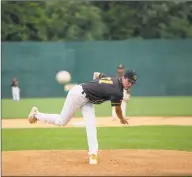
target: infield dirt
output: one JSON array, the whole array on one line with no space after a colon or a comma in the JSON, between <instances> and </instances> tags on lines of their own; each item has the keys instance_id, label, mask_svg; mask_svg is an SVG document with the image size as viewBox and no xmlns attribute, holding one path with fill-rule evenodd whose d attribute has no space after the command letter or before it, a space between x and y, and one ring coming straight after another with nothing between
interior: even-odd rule
<instances>
[{"instance_id":1,"label":"infield dirt","mask_svg":"<svg viewBox=\"0 0 192 177\"><path fill-rule=\"evenodd\" d=\"M192 175L192 152L163 150L103 150L99 151L99 165L89 165L87 151L81 150L59 150L57 151L53 150L49 151L45 150L34 151L8 151L2 152L2 176L41 176L39 175L47 176L96 176L94 175L103 176L131 176L135 175L142 176L152 176L156 175L163 176ZM172 117L168 118L162 117L140 117L138 118L132 118L129 120L130 126L151 125L192 125L192 118L180 117ZM29 124L26 119L16 119L12 120L2 120L2 128L42 128L54 127L56 126L40 123L33 125ZM124 126L119 123L119 121L113 121L109 118L97 118L97 126ZM74 118L67 127L79 127L84 126L83 119Z\"/></svg>"}]
</instances>

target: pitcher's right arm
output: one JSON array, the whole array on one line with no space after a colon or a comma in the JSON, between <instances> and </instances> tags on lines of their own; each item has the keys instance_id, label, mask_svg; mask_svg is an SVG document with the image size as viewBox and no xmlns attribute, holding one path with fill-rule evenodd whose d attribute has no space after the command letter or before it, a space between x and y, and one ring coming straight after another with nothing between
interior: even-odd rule
<instances>
[{"instance_id":1,"label":"pitcher's right arm","mask_svg":"<svg viewBox=\"0 0 192 177\"><path fill-rule=\"evenodd\" d=\"M124 118L121 108L121 104L123 96L123 92L121 95L114 95L110 98L111 102L111 106L115 106L115 110L117 115L120 120L121 123L124 124L128 124L127 120Z\"/></svg>"},{"instance_id":2,"label":"pitcher's right arm","mask_svg":"<svg viewBox=\"0 0 192 177\"><path fill-rule=\"evenodd\" d=\"M120 120L121 123L124 124L128 124L128 122L123 116L121 108L121 105L117 105L116 107L115 105L115 110L117 115Z\"/></svg>"}]
</instances>

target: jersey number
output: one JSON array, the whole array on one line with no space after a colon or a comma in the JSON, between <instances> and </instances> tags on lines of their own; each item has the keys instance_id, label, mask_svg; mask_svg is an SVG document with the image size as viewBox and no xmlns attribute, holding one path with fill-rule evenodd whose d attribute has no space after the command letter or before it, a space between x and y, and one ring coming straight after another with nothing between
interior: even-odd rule
<instances>
[{"instance_id":1,"label":"jersey number","mask_svg":"<svg viewBox=\"0 0 192 177\"><path fill-rule=\"evenodd\" d=\"M101 83L108 84L113 84L113 82L110 77L103 77L105 78L101 78L99 81L100 85Z\"/></svg>"}]
</instances>

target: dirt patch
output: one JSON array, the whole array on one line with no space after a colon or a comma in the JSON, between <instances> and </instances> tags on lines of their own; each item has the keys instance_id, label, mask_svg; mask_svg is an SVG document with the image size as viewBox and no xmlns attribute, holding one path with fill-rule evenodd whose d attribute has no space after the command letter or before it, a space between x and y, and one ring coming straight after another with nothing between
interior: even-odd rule
<instances>
[{"instance_id":1,"label":"dirt patch","mask_svg":"<svg viewBox=\"0 0 192 177\"><path fill-rule=\"evenodd\" d=\"M189 125L187 126L192 125L192 117L130 117L129 120L129 126L135 126L154 125L183 125L181 126ZM26 119L6 119L2 120L2 128L54 128L58 126L42 123L44 122L39 122L36 124L29 124L28 120ZM126 126L128 125L123 125L119 122L118 118L116 121L112 121L111 117L101 117L96 119L98 128L99 127L110 127ZM72 119L66 127L81 127L85 126L84 123L83 118L72 118Z\"/></svg>"},{"instance_id":2,"label":"dirt patch","mask_svg":"<svg viewBox=\"0 0 192 177\"><path fill-rule=\"evenodd\" d=\"M5 176L52 176L81 176L85 175L92 176L98 175L103 176L130 176L134 175L141 176L152 176L157 175L161 176L165 175L166 176L170 175L174 176L179 175L192 175L192 152L159 150L107 150L99 152L99 164L94 166L89 165L88 162L87 151L74 151L70 150L60 151L22 151L2 152L2 175ZM162 125L192 125L192 118L188 117L131 117L129 120L129 126ZM14 119L10 120L2 120L2 128L54 128L58 126L46 124L39 122L34 125L29 124L27 119ZM97 127L109 127L124 126L118 120L112 121L110 117L106 118L97 118ZM85 126L82 118L73 118L66 127L81 127Z\"/></svg>"},{"instance_id":3,"label":"dirt patch","mask_svg":"<svg viewBox=\"0 0 192 177\"><path fill-rule=\"evenodd\" d=\"M179 175L188 175L192 174L192 152L161 150L104 150L99 152L99 165L89 165L88 163L87 152L82 150L80 151L64 150L66 151L22 151L2 152L2 175L5 176L19 176L38 176L42 175L47 176L81 176L86 175L91 176L95 175L112 176L119 176L124 175L129 176L134 175L145 176L160 175L158 176L166 175L170 175L174 176Z\"/></svg>"}]
</instances>

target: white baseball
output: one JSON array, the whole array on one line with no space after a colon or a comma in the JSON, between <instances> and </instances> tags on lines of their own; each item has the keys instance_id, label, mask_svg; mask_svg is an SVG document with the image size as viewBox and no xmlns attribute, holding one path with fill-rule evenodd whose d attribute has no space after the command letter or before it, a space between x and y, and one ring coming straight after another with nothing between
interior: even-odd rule
<instances>
[{"instance_id":1,"label":"white baseball","mask_svg":"<svg viewBox=\"0 0 192 177\"><path fill-rule=\"evenodd\" d=\"M71 76L69 72L65 71L59 71L56 75L56 79L60 84L64 84L70 82L71 80Z\"/></svg>"}]
</instances>

